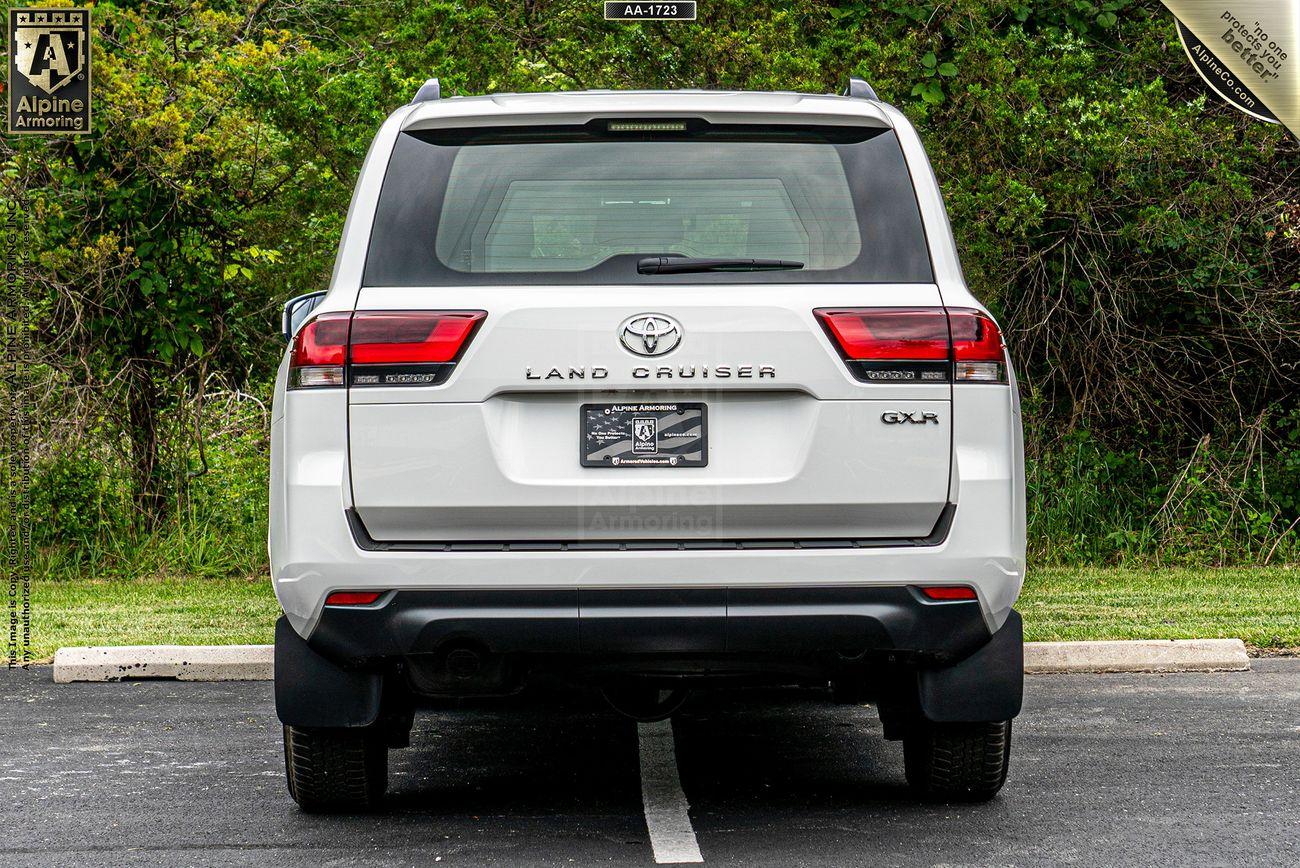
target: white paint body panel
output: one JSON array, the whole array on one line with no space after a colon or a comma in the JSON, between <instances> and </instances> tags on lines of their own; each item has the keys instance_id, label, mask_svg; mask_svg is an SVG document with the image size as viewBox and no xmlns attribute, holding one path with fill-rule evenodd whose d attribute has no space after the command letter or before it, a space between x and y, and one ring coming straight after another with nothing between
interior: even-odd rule
<instances>
[{"instance_id":1,"label":"white paint body panel","mask_svg":"<svg viewBox=\"0 0 1300 868\"><path fill-rule=\"evenodd\" d=\"M500 395L479 404L355 404L351 409L353 501L371 536L379 540L553 540L862 537L922 537L931 532L947 499L950 440L948 425L883 426L881 411L932 411L946 421L950 417L948 401L819 401L801 393L736 393L687 392L670 396L623 393L613 400L706 400L709 413L710 464L706 467L587 468L579 466L580 406L587 396L564 393Z\"/></svg>"},{"instance_id":2,"label":"white paint body panel","mask_svg":"<svg viewBox=\"0 0 1300 868\"><path fill-rule=\"evenodd\" d=\"M862 384L853 378L812 314L812 301L823 306L875 305L938 306L938 292L934 286L676 286L657 287L492 287L454 290L456 307L491 311L449 381L439 387L352 389L350 395L352 502L375 540L518 540L541 539L923 537L931 531L948 499L951 442L950 384ZM631 401L700 401L708 406L709 465L701 468L583 468L578 462L582 403ZM686 331L680 348L661 358L636 357L617 341L617 324L646 309L677 317ZM364 288L358 310L436 308L448 294L446 288ZM892 411L932 412L936 422L919 425L883 425L880 415ZM575 365L584 371L581 380L567 376ZM590 380L594 368L608 373L599 381ZM732 375L718 379L720 365Z\"/></svg>"},{"instance_id":3,"label":"white paint body panel","mask_svg":"<svg viewBox=\"0 0 1300 868\"><path fill-rule=\"evenodd\" d=\"M990 629L1002 625L1024 582L1024 475L1019 406L1014 385L867 385L852 378L811 313L814 307L914 305L983 308L967 291L937 184L915 131L896 109L876 102L800 94L586 93L452 99L399 108L379 130L358 180L323 312L359 309L482 309L490 313L447 384L426 388L286 391L287 362L281 366L273 411L270 552L276 596L297 632L310 635L329 591L340 589L451 588L781 587L969 583L976 588ZM388 155L401 128L496 123L571 122L620 115L687 114L735 122L865 123L894 127L909 166L929 244L936 284L899 286L798 284L602 287L360 288L365 253ZM739 550L382 552L359 549L346 522L345 509L356 507L375 537L406 540L500 538L509 524L515 539L593 536L592 512L713 521L709 534L768 537L833 536L866 526L873 536L915 535L947 500L957 505L952 527L941 545L922 547ZM578 466L578 404L626 398L634 389L638 398L709 402L710 465L706 468L639 468L621 478ZM634 358L615 341L615 328L626 316L649 311L666 313L682 321L687 340L664 361ZM777 377L701 385L632 377L636 364L772 365ZM608 366L598 392L589 383L525 379L526 367ZM880 412L921 408L937 413L942 425L884 427ZM716 448L756 426L767 432L746 450Z\"/></svg>"}]
</instances>

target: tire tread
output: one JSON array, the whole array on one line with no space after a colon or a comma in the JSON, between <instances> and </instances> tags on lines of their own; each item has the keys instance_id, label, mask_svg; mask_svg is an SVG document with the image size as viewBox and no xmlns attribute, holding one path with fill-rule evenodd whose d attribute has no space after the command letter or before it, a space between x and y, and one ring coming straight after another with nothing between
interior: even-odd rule
<instances>
[{"instance_id":1,"label":"tire tread","mask_svg":"<svg viewBox=\"0 0 1300 868\"><path fill-rule=\"evenodd\" d=\"M1004 785L1008 773L1011 741L1011 721L989 723L947 724L922 723L904 737L906 776L910 785L924 798L946 801L982 801L992 798Z\"/></svg>"},{"instance_id":2,"label":"tire tread","mask_svg":"<svg viewBox=\"0 0 1300 868\"><path fill-rule=\"evenodd\" d=\"M319 730L284 726L284 743L287 781L290 795L307 812L321 812L369 810L377 806L382 799L387 783L387 749L381 737L368 730Z\"/></svg>"}]
</instances>

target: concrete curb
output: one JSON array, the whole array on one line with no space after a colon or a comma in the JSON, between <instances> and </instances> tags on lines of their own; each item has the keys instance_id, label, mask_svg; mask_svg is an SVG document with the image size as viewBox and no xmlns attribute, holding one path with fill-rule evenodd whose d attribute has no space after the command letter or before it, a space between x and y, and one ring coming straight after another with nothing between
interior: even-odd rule
<instances>
[{"instance_id":1,"label":"concrete curb","mask_svg":"<svg viewBox=\"0 0 1300 868\"><path fill-rule=\"evenodd\" d=\"M58 649L54 657L53 674L55 683L86 681L106 682L140 679L169 679L193 681L270 680L273 676L273 645L186 646L170 645L150 646L72 647Z\"/></svg>"},{"instance_id":2,"label":"concrete curb","mask_svg":"<svg viewBox=\"0 0 1300 868\"><path fill-rule=\"evenodd\" d=\"M1200 672L1249 670L1250 663L1244 643L1239 639L1194 639L1190 640L1151 640L1027 643L1025 651L1025 671L1032 674L1105 672Z\"/></svg>"},{"instance_id":3,"label":"concrete curb","mask_svg":"<svg viewBox=\"0 0 1300 868\"><path fill-rule=\"evenodd\" d=\"M60 648L54 656L53 671L55 683L104 682L142 679L170 679L194 681L269 680L273 677L273 645L188 646L159 645L149 646L79 647ZM1250 664L1244 643L1239 639L1196 639L1075 642L1030 642L1025 647L1025 672L1031 674L1119 672L1201 672L1249 670Z\"/></svg>"}]
</instances>

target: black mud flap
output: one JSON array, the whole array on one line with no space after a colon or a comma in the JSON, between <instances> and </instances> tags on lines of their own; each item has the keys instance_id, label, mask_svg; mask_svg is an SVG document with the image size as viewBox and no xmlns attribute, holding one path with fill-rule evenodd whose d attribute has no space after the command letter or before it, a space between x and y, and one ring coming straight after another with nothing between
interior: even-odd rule
<instances>
[{"instance_id":1,"label":"black mud flap","mask_svg":"<svg viewBox=\"0 0 1300 868\"><path fill-rule=\"evenodd\" d=\"M286 725L308 728L348 728L369 726L377 721L380 714L383 680L381 673L344 670L315 651L291 627L283 615L277 622L275 633L274 674L277 717Z\"/></svg>"},{"instance_id":2,"label":"black mud flap","mask_svg":"<svg viewBox=\"0 0 1300 868\"><path fill-rule=\"evenodd\" d=\"M1020 713L1022 705L1024 674L1023 631L1021 615L1013 610L1002 628L981 648L960 662L945 668L918 671L918 695L920 711L924 718L934 723L963 722L998 722L1012 719Z\"/></svg>"}]
</instances>

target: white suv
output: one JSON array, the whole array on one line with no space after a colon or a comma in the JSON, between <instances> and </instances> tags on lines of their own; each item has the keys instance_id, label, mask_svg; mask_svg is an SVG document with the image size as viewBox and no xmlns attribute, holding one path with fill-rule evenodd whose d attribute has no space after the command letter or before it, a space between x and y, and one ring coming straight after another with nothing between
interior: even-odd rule
<instances>
[{"instance_id":1,"label":"white suv","mask_svg":"<svg viewBox=\"0 0 1300 868\"><path fill-rule=\"evenodd\" d=\"M328 292L293 299L284 310L289 348L279 369L272 429L270 551L274 588L285 615L277 624L275 678L291 795L307 810L372 806L385 790L387 749L406 743L415 707L429 699L510 693L541 678L590 685L639 720L670 715L693 686L760 683L817 685L878 706L887 738L903 739L908 780L928 798L990 798L1005 781L1012 719L1022 707L1022 629L1013 605L1024 578L1023 448L1016 387L997 324L966 288L938 186L913 126L857 79L842 96L740 92L580 92L440 99L435 80L381 126L357 182Z\"/></svg>"}]
</instances>

